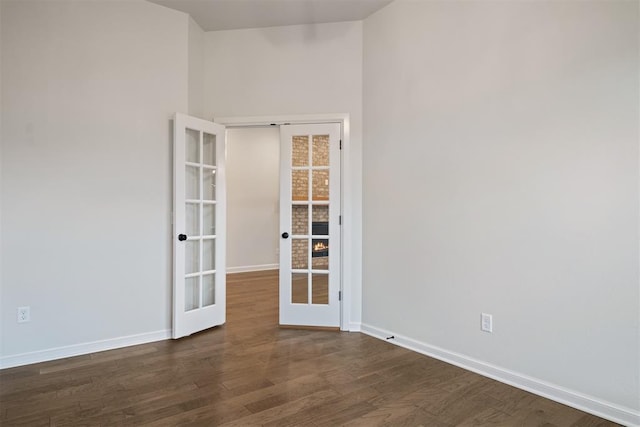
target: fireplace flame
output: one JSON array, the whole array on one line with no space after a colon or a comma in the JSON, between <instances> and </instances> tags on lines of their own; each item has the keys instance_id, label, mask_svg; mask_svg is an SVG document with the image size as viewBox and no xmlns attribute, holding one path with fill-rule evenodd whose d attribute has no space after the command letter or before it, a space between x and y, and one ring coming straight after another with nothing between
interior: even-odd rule
<instances>
[{"instance_id":1,"label":"fireplace flame","mask_svg":"<svg viewBox=\"0 0 640 427\"><path fill-rule=\"evenodd\" d=\"M327 245L323 242L318 242L314 244L313 249L315 251L323 251L328 249L328 245Z\"/></svg>"}]
</instances>

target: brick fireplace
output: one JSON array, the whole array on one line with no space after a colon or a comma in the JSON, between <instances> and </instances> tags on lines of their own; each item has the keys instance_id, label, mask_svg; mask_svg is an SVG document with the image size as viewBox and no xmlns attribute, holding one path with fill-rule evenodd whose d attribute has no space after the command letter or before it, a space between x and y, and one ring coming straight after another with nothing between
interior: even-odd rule
<instances>
[{"instance_id":1,"label":"brick fireplace","mask_svg":"<svg viewBox=\"0 0 640 427\"><path fill-rule=\"evenodd\" d=\"M304 235L309 236L310 230L314 236L328 235L329 219L329 207L325 205L321 206L316 205L311 206L312 212L312 219L311 228L309 225L308 205L292 205L292 235ZM292 238L292 268L297 269L304 269L309 268L308 264L309 238ZM312 269L328 269L329 240L315 238L311 240L312 260Z\"/></svg>"}]
</instances>

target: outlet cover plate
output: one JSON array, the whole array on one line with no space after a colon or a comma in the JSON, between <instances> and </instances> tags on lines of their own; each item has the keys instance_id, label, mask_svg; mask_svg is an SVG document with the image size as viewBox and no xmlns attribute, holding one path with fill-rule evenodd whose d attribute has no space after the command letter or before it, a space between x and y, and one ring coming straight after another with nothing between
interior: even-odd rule
<instances>
[{"instance_id":1,"label":"outlet cover plate","mask_svg":"<svg viewBox=\"0 0 640 427\"><path fill-rule=\"evenodd\" d=\"M481 330L487 332L492 333L493 331L493 327L492 316L491 314L481 313Z\"/></svg>"},{"instance_id":2,"label":"outlet cover plate","mask_svg":"<svg viewBox=\"0 0 640 427\"><path fill-rule=\"evenodd\" d=\"M22 323L29 322L30 320L30 307L26 306L24 307L18 307L17 312L17 321L18 323Z\"/></svg>"}]
</instances>

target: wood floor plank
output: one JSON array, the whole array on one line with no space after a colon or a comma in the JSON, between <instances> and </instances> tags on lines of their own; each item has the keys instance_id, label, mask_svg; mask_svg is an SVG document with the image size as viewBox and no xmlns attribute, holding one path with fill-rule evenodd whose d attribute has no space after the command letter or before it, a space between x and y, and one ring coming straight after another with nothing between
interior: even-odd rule
<instances>
[{"instance_id":1,"label":"wood floor plank","mask_svg":"<svg viewBox=\"0 0 640 427\"><path fill-rule=\"evenodd\" d=\"M426 426L430 427L487 426L609 427L615 424L448 364L362 334L325 331L282 329L278 327L278 271L273 270L228 275L226 324L179 340L169 340L0 371L0 426L92 426L104 425L199 426L368 426Z\"/></svg>"},{"instance_id":2,"label":"wood floor plank","mask_svg":"<svg viewBox=\"0 0 640 427\"><path fill-rule=\"evenodd\" d=\"M416 426L427 427L454 427L453 425L443 422L420 408L416 408L408 413L398 417L391 418L382 422L366 424L361 424L368 426L393 427L412 427Z\"/></svg>"}]
</instances>

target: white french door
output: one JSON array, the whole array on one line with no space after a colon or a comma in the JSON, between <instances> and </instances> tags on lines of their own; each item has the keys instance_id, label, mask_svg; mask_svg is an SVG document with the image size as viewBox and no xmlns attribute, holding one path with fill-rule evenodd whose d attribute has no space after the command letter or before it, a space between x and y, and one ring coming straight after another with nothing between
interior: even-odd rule
<instances>
[{"instance_id":1,"label":"white french door","mask_svg":"<svg viewBox=\"0 0 640 427\"><path fill-rule=\"evenodd\" d=\"M323 124L285 125L280 127L281 140L280 241L280 291L279 320L281 325L340 327L340 250L341 246L340 225L340 123Z\"/></svg>"},{"instance_id":2,"label":"white french door","mask_svg":"<svg viewBox=\"0 0 640 427\"><path fill-rule=\"evenodd\" d=\"M174 119L174 177L173 224L174 240L173 333L173 338L180 338L211 327L225 323L226 309L226 268L225 263L226 241L225 138L225 127L219 124L177 113Z\"/></svg>"}]
</instances>

